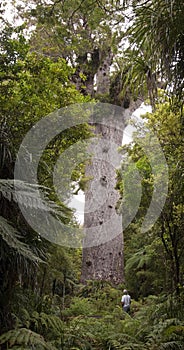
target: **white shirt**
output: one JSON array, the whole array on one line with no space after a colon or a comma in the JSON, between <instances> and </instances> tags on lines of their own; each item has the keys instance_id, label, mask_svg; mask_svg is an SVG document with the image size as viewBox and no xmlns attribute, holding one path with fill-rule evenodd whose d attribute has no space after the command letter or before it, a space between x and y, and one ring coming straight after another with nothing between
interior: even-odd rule
<instances>
[{"instance_id":1,"label":"white shirt","mask_svg":"<svg viewBox=\"0 0 184 350\"><path fill-rule=\"evenodd\" d=\"M131 299L130 295L123 295L121 301L121 302L125 303L122 305L125 306L125 307L130 305Z\"/></svg>"}]
</instances>

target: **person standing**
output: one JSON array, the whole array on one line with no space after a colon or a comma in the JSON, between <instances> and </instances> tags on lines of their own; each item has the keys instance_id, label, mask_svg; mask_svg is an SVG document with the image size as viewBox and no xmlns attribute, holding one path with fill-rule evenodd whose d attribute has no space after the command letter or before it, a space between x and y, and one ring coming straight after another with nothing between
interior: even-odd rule
<instances>
[{"instance_id":1,"label":"person standing","mask_svg":"<svg viewBox=\"0 0 184 350\"><path fill-rule=\"evenodd\" d=\"M130 296L128 293L128 292L125 288L123 291L123 295L121 301L123 310L128 313L130 312L131 297Z\"/></svg>"}]
</instances>

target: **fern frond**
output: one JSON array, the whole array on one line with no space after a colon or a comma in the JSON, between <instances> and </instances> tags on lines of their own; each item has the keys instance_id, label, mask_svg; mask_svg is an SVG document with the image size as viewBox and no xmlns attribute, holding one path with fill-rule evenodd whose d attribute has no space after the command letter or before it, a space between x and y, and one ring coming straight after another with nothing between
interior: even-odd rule
<instances>
[{"instance_id":1,"label":"fern frond","mask_svg":"<svg viewBox=\"0 0 184 350\"><path fill-rule=\"evenodd\" d=\"M47 343L41 335L30 330L25 328L19 328L21 329L11 330L6 333L2 334L0 337L0 345L6 345L7 349L15 348L14 347L15 345L17 349L18 344L20 346L19 349L25 346L31 348L37 348L49 350L55 350L56 348Z\"/></svg>"},{"instance_id":2,"label":"fern frond","mask_svg":"<svg viewBox=\"0 0 184 350\"><path fill-rule=\"evenodd\" d=\"M38 331L42 334L43 332L48 334L48 332L50 332L55 335L61 335L63 332L63 321L58 317L57 316L44 313L43 312L39 313L35 311L34 311L31 317L31 321L34 325L34 330Z\"/></svg>"},{"instance_id":3,"label":"fern frond","mask_svg":"<svg viewBox=\"0 0 184 350\"><path fill-rule=\"evenodd\" d=\"M59 215L68 219L71 215L71 209L70 209L62 203L59 205L49 199L49 188L35 184L30 184L20 180L0 179L0 192L3 197L10 201L15 201L13 202L19 203L27 208L42 210L51 212L52 214ZM42 195L42 199L38 194L38 190Z\"/></svg>"},{"instance_id":4,"label":"fern frond","mask_svg":"<svg viewBox=\"0 0 184 350\"><path fill-rule=\"evenodd\" d=\"M28 259L37 263L39 262L43 262L40 258L33 253L28 246L20 240L21 235L19 233L11 224L11 223L4 218L5 217L0 216L0 235L1 237L6 243L9 247L14 249L16 252L17 253L23 256Z\"/></svg>"},{"instance_id":5,"label":"fern frond","mask_svg":"<svg viewBox=\"0 0 184 350\"><path fill-rule=\"evenodd\" d=\"M147 347L135 337L130 336L129 334L123 333L115 333L109 336L108 343L110 349L127 350L139 350L139 349L143 350L147 350Z\"/></svg>"},{"instance_id":6,"label":"fern frond","mask_svg":"<svg viewBox=\"0 0 184 350\"><path fill-rule=\"evenodd\" d=\"M183 342L174 341L170 341L170 342L163 343L159 346L159 350L183 350Z\"/></svg>"},{"instance_id":7,"label":"fern frond","mask_svg":"<svg viewBox=\"0 0 184 350\"><path fill-rule=\"evenodd\" d=\"M54 315L49 315L42 312L41 314L40 312L40 320L42 323L43 325L45 321L46 326L47 324L48 329L55 329L60 335L63 330L63 321L58 317Z\"/></svg>"}]
</instances>

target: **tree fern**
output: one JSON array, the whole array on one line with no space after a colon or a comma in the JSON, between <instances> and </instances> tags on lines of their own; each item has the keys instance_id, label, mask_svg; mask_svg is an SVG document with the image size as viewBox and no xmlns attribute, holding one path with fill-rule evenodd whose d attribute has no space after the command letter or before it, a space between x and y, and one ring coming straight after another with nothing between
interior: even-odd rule
<instances>
[{"instance_id":1,"label":"tree fern","mask_svg":"<svg viewBox=\"0 0 184 350\"><path fill-rule=\"evenodd\" d=\"M34 210L50 211L52 214L60 217L60 219L65 218L70 216L71 210L67 208L64 204L58 205L54 202L48 199L48 189L44 187L37 185L29 184L22 181L16 180L4 179L0 179L0 196L8 200L20 203L26 207L28 207ZM29 259L37 262L42 261L34 254L33 254L29 247L21 241L22 235L17 229L13 227L12 223L7 220L1 216L0 219L0 235L9 247L14 249L19 254ZM47 196L47 199L40 199L38 195L38 190L45 191Z\"/></svg>"},{"instance_id":2,"label":"tree fern","mask_svg":"<svg viewBox=\"0 0 184 350\"><path fill-rule=\"evenodd\" d=\"M43 335L48 339L49 337L53 338L53 336L56 337L61 336L61 335L63 332L64 326L63 322L60 318L56 316L51 314L47 314L43 312L39 313L35 311L34 311L30 318L30 322L34 331L36 331Z\"/></svg>"},{"instance_id":3,"label":"tree fern","mask_svg":"<svg viewBox=\"0 0 184 350\"><path fill-rule=\"evenodd\" d=\"M49 211L54 214L58 215L62 215L64 217L69 217L72 211L61 202L59 207L56 203L48 199L49 193L49 189L43 186L38 185L34 184L30 184L23 181L18 180L4 179L0 179L0 192L2 196L10 201L14 201L32 209ZM38 196L38 190L46 195L46 199L42 198L41 200Z\"/></svg>"},{"instance_id":4,"label":"tree fern","mask_svg":"<svg viewBox=\"0 0 184 350\"><path fill-rule=\"evenodd\" d=\"M9 247L9 248L13 248L14 251L19 254L25 257L26 258L38 263L39 262L43 262L41 259L32 252L28 245L27 245L20 240L21 236L19 232L14 228L10 222L1 216L0 217L0 235L2 239Z\"/></svg>"},{"instance_id":5,"label":"tree fern","mask_svg":"<svg viewBox=\"0 0 184 350\"><path fill-rule=\"evenodd\" d=\"M13 346L20 346L19 349L21 348L23 349L27 348L40 349L52 350L57 349L48 343L47 343L41 335L30 330L25 328L19 328L21 329L11 330L9 331L0 336L0 345L2 345L6 346L6 349L11 349L15 347Z\"/></svg>"}]
</instances>

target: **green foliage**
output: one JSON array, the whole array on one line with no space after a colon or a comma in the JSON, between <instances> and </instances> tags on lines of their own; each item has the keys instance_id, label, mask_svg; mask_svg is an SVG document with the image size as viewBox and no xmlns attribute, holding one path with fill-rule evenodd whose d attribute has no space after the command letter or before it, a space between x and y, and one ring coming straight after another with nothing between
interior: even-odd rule
<instances>
[{"instance_id":1,"label":"green foliage","mask_svg":"<svg viewBox=\"0 0 184 350\"><path fill-rule=\"evenodd\" d=\"M52 339L55 337L60 337L61 333L62 334L64 327L63 323L60 318L54 315L49 315L42 312L40 313L34 311L31 316L29 320L31 328L40 334L41 334L47 339Z\"/></svg>"},{"instance_id":2,"label":"green foliage","mask_svg":"<svg viewBox=\"0 0 184 350\"><path fill-rule=\"evenodd\" d=\"M43 211L47 209L60 220L72 223L72 213L54 194L51 182L47 175L51 176L53 164L60 152L79 140L89 136L89 128L86 124L65 132L52 142L53 148L47 149L41 162L39 170L39 180L42 186L37 186L19 181L13 182L14 165L18 149L22 140L31 127L41 119L54 110L76 102L82 102L89 101L89 98L84 98L76 89L70 80L73 70L63 58L56 61L35 52L31 52L28 41L23 34L24 26L15 28L7 25L3 27L0 36L2 47L0 55L1 66L0 77L0 102L1 106L0 119L0 178L1 203L0 210L1 223L0 232L0 257L1 261L0 274L0 291L1 299L0 304L1 308L0 312L1 332L11 329L14 325L14 319L12 312L15 306L13 293L14 289L18 284L24 295L26 289L34 289L39 282L38 293L42 297L45 282L42 273L44 269L41 264L44 259L45 263L49 261L49 244L28 226L18 208L18 201L37 215L39 210ZM56 293L54 285L56 279L60 290L59 294L64 296L71 291L75 282L75 271L72 275L71 268L66 263L59 272L55 266L50 274L50 285L47 289L48 294ZM44 192L45 201L40 202L37 197L37 190ZM75 175L76 182L81 176L82 163L78 168ZM71 254L65 252L65 261L70 260ZM67 196L71 190L71 186L67 185ZM26 175L28 169L20 169Z\"/></svg>"},{"instance_id":3,"label":"green foliage","mask_svg":"<svg viewBox=\"0 0 184 350\"><path fill-rule=\"evenodd\" d=\"M140 230L143 218L151 200L154 182L159 181L158 176L153 176L150 164L141 147L135 144L127 150L132 162L131 167L124 163L125 184L118 173L118 187L123 198L130 202L139 196L134 169L140 174L142 189L140 208L134 220L124 233L125 247L124 251L126 283L132 297L131 311L130 315L123 312L121 306L121 296L124 285L115 287L103 281L88 281L84 287L79 284L81 259L81 250L60 247L47 243L27 226L16 207L18 198L27 207L39 210L41 204L35 196L36 187L26 183L19 182L16 198L12 180L16 153L25 134L40 119L54 110L76 102L86 102L90 99L81 95L72 82L79 77L84 96L89 81L95 74L109 49L115 54L118 50L118 45L122 35L122 8L127 1L86 0L52 1L32 1L35 7L31 7L22 14L30 16L27 20L36 25L29 42L23 35L24 26L19 27L3 26L0 36L1 49L0 58L0 103L2 107L0 115L0 187L1 195L0 218L0 317L1 327L0 346L4 349L112 350L116 349L129 350L145 350L182 349L184 341L183 244L183 146L182 123L180 104L173 103L172 108L164 96L157 94L157 75L161 75L175 92L180 96L183 88L183 48L182 37L183 22L182 3L178 0L169 2L160 0L133 2L132 14L135 18L132 26L128 30L130 45L122 57L117 59L117 70L112 81L111 96L97 96L102 102L107 100L125 106L131 94L148 96L155 108L154 113L146 115L146 121L149 128L155 132L160 142L169 167L169 191L164 209L153 229L143 235ZM42 157L38 171L40 189L47 195L50 211L69 223L72 223L71 213L62 202L58 203L52 185L52 171L55 163L62 152L78 141L90 137L91 131L86 124L64 132L51 142ZM71 180L77 182L80 188L85 189L86 181L83 161L73 171ZM63 197L69 197L73 188L68 182L63 191ZM64 184L66 173L60 168ZM136 188L132 196L130 191L131 187ZM29 3L25 0L23 6Z\"/></svg>"},{"instance_id":4,"label":"green foliage","mask_svg":"<svg viewBox=\"0 0 184 350\"><path fill-rule=\"evenodd\" d=\"M162 165L157 166L157 174L153 173L150 161L141 147L139 142L146 133L143 124L134 137L132 144L125 146L126 158L120 171L118 171L118 180L117 187L120 192L122 198L119 202L118 206L118 210L122 212L124 216L129 215L129 206L131 210L131 204L137 201L139 207L134 219L129 226L124 232L125 248L125 272L128 288L134 292L135 297L144 296L151 294L174 290L179 294L180 288L182 282L183 266L183 237L181 228L183 221L183 217L181 213L183 206L183 148L182 121L179 108L175 108L175 113L163 93L160 93L160 104L156 105L154 113L148 113L143 117L145 120L145 127L156 135L162 148L168 167L169 179L167 196L164 207L158 219L153 228L149 231L147 235L141 233L141 227L144 217L151 202L153 191L163 176ZM162 195L162 189L154 205L157 209ZM157 160L157 153L152 149L153 158L155 163L160 164ZM124 203L127 204L124 210ZM140 197L140 205L138 201Z\"/></svg>"},{"instance_id":5,"label":"green foliage","mask_svg":"<svg viewBox=\"0 0 184 350\"><path fill-rule=\"evenodd\" d=\"M55 307L48 309L47 313L34 311L29 313L25 308L21 310L20 318L17 321L17 328L1 336L0 342L6 345L8 350L18 345L23 348L34 343L36 348L41 349L52 347L55 349L83 349L87 350L92 349L96 350L101 349L105 350L110 349L136 350L139 349L149 350L162 349L180 349L181 345L184 340L183 299L178 299L176 295L155 297L157 296L148 297L142 302L137 303L132 299L131 315L123 313L121 306L117 305L117 299L113 296L119 294L118 300L120 305L121 295L121 291L114 288L110 285L93 281L90 282L80 290L80 295L86 294L86 297L83 296L71 298L70 304L67 305L60 316L56 316L57 311ZM103 304L104 296L106 294L106 303ZM177 310L180 310L180 314L175 315ZM99 302L98 306L96 302L97 295ZM104 307L100 309L100 301ZM63 320L59 317L65 316Z\"/></svg>"},{"instance_id":6,"label":"green foliage","mask_svg":"<svg viewBox=\"0 0 184 350\"><path fill-rule=\"evenodd\" d=\"M39 350L44 349L50 350L54 349L52 346L47 343L41 335L34 332L28 329L24 328L22 328L15 330L11 330L6 333L3 334L0 338L0 345L5 345L7 350L8 349L17 349L17 345L19 349L27 349L34 348Z\"/></svg>"},{"instance_id":7,"label":"green foliage","mask_svg":"<svg viewBox=\"0 0 184 350\"><path fill-rule=\"evenodd\" d=\"M71 52L75 52L78 62L87 64L85 58L86 52L93 53L95 48L96 49L100 47L105 51L106 46L110 44L117 45L118 39L117 27L114 23L114 35L112 36L110 25L112 23L113 19L118 21L120 15L117 10L120 6L119 1L112 2L108 4L104 1L95 2L91 0L87 0L83 1L79 0L76 1L72 0L63 3L51 1L49 4L45 1L41 4L36 0L32 0L36 9L26 11L26 5L23 9L29 20L32 19L37 22L37 27L33 34L32 43L36 49L43 50L44 53L52 55L55 57L61 56L69 58L73 64L74 58ZM43 32L43 28L47 28L47 32ZM113 10L113 17L112 19L111 12ZM103 41L99 40L103 37Z\"/></svg>"},{"instance_id":8,"label":"green foliage","mask_svg":"<svg viewBox=\"0 0 184 350\"><path fill-rule=\"evenodd\" d=\"M97 311L94 307L94 303L93 305L89 300L85 299L81 299L81 298L74 297L73 299L72 297L72 302L69 309L66 309L62 312L63 316L72 316L87 315L85 316L96 314L96 310Z\"/></svg>"},{"instance_id":9,"label":"green foliage","mask_svg":"<svg viewBox=\"0 0 184 350\"><path fill-rule=\"evenodd\" d=\"M10 131L14 136L14 147L19 146L23 136L41 117L43 117L57 109L76 102L85 102L85 100L77 91L74 86L69 81L69 76L72 70L67 65L65 61L61 59L57 63L53 62L49 58L45 58L34 53L28 53L24 61L18 61L14 64L19 66L19 71L14 75L12 79L5 78L0 85L2 110L1 111L1 116L7 120Z\"/></svg>"},{"instance_id":10,"label":"green foliage","mask_svg":"<svg viewBox=\"0 0 184 350\"><path fill-rule=\"evenodd\" d=\"M32 261L37 263L42 261L38 256L34 255L34 253L30 250L29 246L22 242L21 241L21 236L19 232L4 218L0 216L0 233L1 237L6 244L7 244L9 248L13 248L14 252L14 254L19 254L23 256L23 257L31 260ZM2 257L3 259L3 255L2 253Z\"/></svg>"},{"instance_id":11,"label":"green foliage","mask_svg":"<svg viewBox=\"0 0 184 350\"><path fill-rule=\"evenodd\" d=\"M179 0L170 1L170 2L159 0L149 0L140 5L138 1L134 2L133 10L135 14L135 21L129 32L133 41L138 47L141 52L146 42L148 50L150 54L150 64L157 64L157 69L161 69L163 74L165 74L167 81L166 83L170 83L174 93L181 94L183 89L183 46L182 42L183 22L183 1Z\"/></svg>"},{"instance_id":12,"label":"green foliage","mask_svg":"<svg viewBox=\"0 0 184 350\"><path fill-rule=\"evenodd\" d=\"M49 189L45 187L37 185L30 184L22 181L16 180L4 179L0 179L0 194L10 202L12 201L17 202L21 204L28 208L39 210L49 210L54 215L61 215L69 217L70 211L67 207L63 204L59 206L48 198L49 194ZM38 189L43 192L47 195L47 199L39 199L37 193Z\"/></svg>"}]
</instances>

